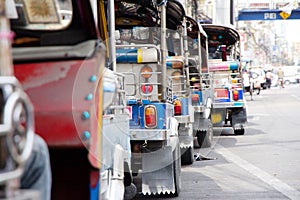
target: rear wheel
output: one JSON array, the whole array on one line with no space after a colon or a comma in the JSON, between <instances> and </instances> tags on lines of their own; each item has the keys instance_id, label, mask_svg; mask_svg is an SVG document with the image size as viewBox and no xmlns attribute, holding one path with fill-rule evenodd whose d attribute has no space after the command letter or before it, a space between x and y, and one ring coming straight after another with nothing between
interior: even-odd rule
<instances>
[{"instance_id":1,"label":"rear wheel","mask_svg":"<svg viewBox=\"0 0 300 200\"><path fill-rule=\"evenodd\" d=\"M189 165L193 163L194 161L194 157L193 152L194 154L194 148L192 147L188 147L190 148L181 148L181 164L184 165Z\"/></svg>"},{"instance_id":2,"label":"rear wheel","mask_svg":"<svg viewBox=\"0 0 300 200\"><path fill-rule=\"evenodd\" d=\"M284 83L285 85L289 85L290 83L290 81L289 80L285 80Z\"/></svg>"},{"instance_id":3,"label":"rear wheel","mask_svg":"<svg viewBox=\"0 0 300 200\"><path fill-rule=\"evenodd\" d=\"M180 155L180 151L179 149L181 148L177 148L174 153L175 154L174 156L174 160L173 164L174 172L173 170L174 176L175 192L172 196L177 197L178 197L181 190L181 159L179 153Z\"/></svg>"},{"instance_id":4,"label":"rear wheel","mask_svg":"<svg viewBox=\"0 0 300 200\"><path fill-rule=\"evenodd\" d=\"M199 146L202 147L210 147L212 143L213 137L213 129L211 120L209 118L209 122L208 129L206 130L198 130L197 134L197 138Z\"/></svg>"},{"instance_id":5,"label":"rear wheel","mask_svg":"<svg viewBox=\"0 0 300 200\"><path fill-rule=\"evenodd\" d=\"M241 129L234 129L234 134L237 135L244 135L245 131L246 130L242 127Z\"/></svg>"}]
</instances>

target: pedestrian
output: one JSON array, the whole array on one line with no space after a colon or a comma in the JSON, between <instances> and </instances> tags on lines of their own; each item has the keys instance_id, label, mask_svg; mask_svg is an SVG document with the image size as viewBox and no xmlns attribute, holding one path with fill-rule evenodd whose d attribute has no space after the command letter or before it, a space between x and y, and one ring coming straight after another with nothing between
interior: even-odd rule
<instances>
[{"instance_id":1,"label":"pedestrian","mask_svg":"<svg viewBox=\"0 0 300 200\"><path fill-rule=\"evenodd\" d=\"M272 80L272 75L271 70L268 70L266 74L266 78L267 88L270 89Z\"/></svg>"},{"instance_id":2,"label":"pedestrian","mask_svg":"<svg viewBox=\"0 0 300 200\"><path fill-rule=\"evenodd\" d=\"M251 79L250 74L246 69L243 73L243 82L244 90L245 92L249 92L251 97L251 100L253 100L253 79Z\"/></svg>"},{"instance_id":3,"label":"pedestrian","mask_svg":"<svg viewBox=\"0 0 300 200\"><path fill-rule=\"evenodd\" d=\"M283 88L284 88L284 80L283 82L284 73L280 67L279 70L277 72L279 85Z\"/></svg>"}]
</instances>

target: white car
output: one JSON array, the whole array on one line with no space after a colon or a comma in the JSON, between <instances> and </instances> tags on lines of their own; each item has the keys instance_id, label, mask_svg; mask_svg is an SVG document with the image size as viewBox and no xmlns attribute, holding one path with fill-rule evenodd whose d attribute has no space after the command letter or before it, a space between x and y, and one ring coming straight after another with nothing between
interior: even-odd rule
<instances>
[{"instance_id":1,"label":"white car","mask_svg":"<svg viewBox=\"0 0 300 200\"><path fill-rule=\"evenodd\" d=\"M250 70L251 76L254 80L254 89L262 88L265 89L267 88L265 75L265 71L263 69L259 68L251 68Z\"/></svg>"}]
</instances>

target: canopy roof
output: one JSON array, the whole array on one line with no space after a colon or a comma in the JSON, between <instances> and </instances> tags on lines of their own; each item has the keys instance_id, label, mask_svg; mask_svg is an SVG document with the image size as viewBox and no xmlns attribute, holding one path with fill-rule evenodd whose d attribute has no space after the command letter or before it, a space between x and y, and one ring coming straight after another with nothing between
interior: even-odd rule
<instances>
[{"instance_id":1,"label":"canopy roof","mask_svg":"<svg viewBox=\"0 0 300 200\"><path fill-rule=\"evenodd\" d=\"M202 24L202 26L208 37L209 41L213 40L220 43L225 45L228 46L235 44L236 42L240 40L240 36L239 34L234 28L226 26L221 25L209 24Z\"/></svg>"},{"instance_id":2,"label":"canopy roof","mask_svg":"<svg viewBox=\"0 0 300 200\"><path fill-rule=\"evenodd\" d=\"M137 26L149 27L153 27L160 26L160 21L158 7L160 3L156 1L150 0L116 0L115 2L116 22L116 26L120 28L131 28ZM184 8L180 2L176 0L168 0L166 10L167 16L167 20L166 24L168 29L176 30L178 26L182 24L183 19L185 15L185 11Z\"/></svg>"}]
</instances>

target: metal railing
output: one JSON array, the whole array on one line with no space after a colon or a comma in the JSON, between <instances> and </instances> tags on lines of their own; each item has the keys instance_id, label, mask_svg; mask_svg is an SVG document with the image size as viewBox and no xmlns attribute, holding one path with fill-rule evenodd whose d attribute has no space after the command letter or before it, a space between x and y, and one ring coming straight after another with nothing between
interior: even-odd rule
<instances>
[{"instance_id":1,"label":"metal railing","mask_svg":"<svg viewBox=\"0 0 300 200\"><path fill-rule=\"evenodd\" d=\"M110 107L108 108L114 113L116 113L118 110L118 113L125 113L126 105L126 99L125 82L125 75L124 75L120 73L114 72L114 77L117 81L117 86L116 91L115 98Z\"/></svg>"},{"instance_id":2,"label":"metal railing","mask_svg":"<svg viewBox=\"0 0 300 200\"><path fill-rule=\"evenodd\" d=\"M34 136L34 125L33 108L30 101L28 97L24 92L20 84L16 78L12 76L1 76L0 79L1 101L2 113L2 120L0 126L0 133L1 139L5 139L6 141L7 152L12 159L16 162L18 167L7 173L0 173L0 183L9 180L19 177L22 170L20 167L29 157L32 149ZM24 127L21 129L18 127L20 126ZM1 151L6 152L5 150L1 149ZM1 146L1 148L5 147L5 146Z\"/></svg>"},{"instance_id":3,"label":"metal railing","mask_svg":"<svg viewBox=\"0 0 300 200\"><path fill-rule=\"evenodd\" d=\"M185 75L180 75L178 76L168 76L168 84L171 91L171 95L172 97L177 96L186 96L188 95L187 78ZM177 79L179 80L176 80Z\"/></svg>"},{"instance_id":4,"label":"metal railing","mask_svg":"<svg viewBox=\"0 0 300 200\"><path fill-rule=\"evenodd\" d=\"M213 87L216 88L222 88L226 87L230 89L233 88L243 87L242 78L240 73L227 73L223 72L225 73L214 73L212 74L213 82Z\"/></svg>"}]
</instances>

